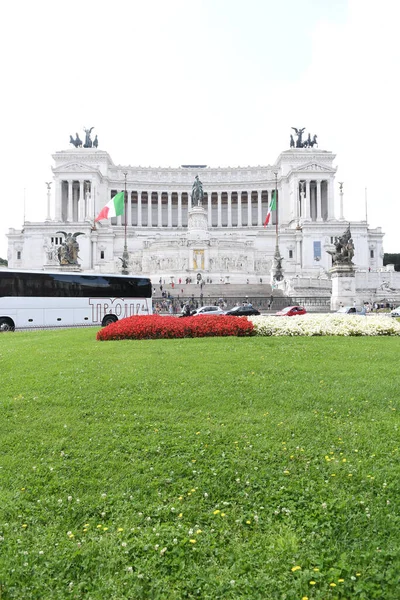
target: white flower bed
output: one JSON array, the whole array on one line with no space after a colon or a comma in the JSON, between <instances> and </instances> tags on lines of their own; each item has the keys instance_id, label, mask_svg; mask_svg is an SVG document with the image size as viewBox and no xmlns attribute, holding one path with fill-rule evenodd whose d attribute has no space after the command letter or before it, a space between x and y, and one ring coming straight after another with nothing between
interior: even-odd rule
<instances>
[{"instance_id":1,"label":"white flower bed","mask_svg":"<svg viewBox=\"0 0 400 600\"><path fill-rule=\"evenodd\" d=\"M329 314L309 314L304 316L292 317L258 316L248 317L253 323L257 335L262 336L366 336L400 335L400 324L397 320L384 316L360 316Z\"/></svg>"}]
</instances>

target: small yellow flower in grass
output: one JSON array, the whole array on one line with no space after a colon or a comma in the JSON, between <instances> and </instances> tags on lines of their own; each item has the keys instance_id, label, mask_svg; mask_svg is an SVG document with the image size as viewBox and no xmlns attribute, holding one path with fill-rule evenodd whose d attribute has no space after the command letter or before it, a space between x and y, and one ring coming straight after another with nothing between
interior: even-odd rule
<instances>
[{"instance_id":1,"label":"small yellow flower in grass","mask_svg":"<svg viewBox=\"0 0 400 600\"><path fill-rule=\"evenodd\" d=\"M203 532L201 531L203 530L199 529L197 531L196 529L196 534L200 534Z\"/></svg>"},{"instance_id":2,"label":"small yellow flower in grass","mask_svg":"<svg viewBox=\"0 0 400 600\"><path fill-rule=\"evenodd\" d=\"M179 498L179 500L183 500L183 496L179 496L178 500Z\"/></svg>"},{"instance_id":3,"label":"small yellow flower in grass","mask_svg":"<svg viewBox=\"0 0 400 600\"><path fill-rule=\"evenodd\" d=\"M97 528L100 529L102 528L102 525L99 524L98 526L97 524Z\"/></svg>"},{"instance_id":4,"label":"small yellow flower in grass","mask_svg":"<svg viewBox=\"0 0 400 600\"><path fill-rule=\"evenodd\" d=\"M215 515L219 514L221 511L218 509L217 509L212 513Z\"/></svg>"},{"instance_id":5,"label":"small yellow flower in grass","mask_svg":"<svg viewBox=\"0 0 400 600\"><path fill-rule=\"evenodd\" d=\"M246 520L246 524L251 524L251 521L250 520Z\"/></svg>"},{"instance_id":6,"label":"small yellow flower in grass","mask_svg":"<svg viewBox=\"0 0 400 600\"><path fill-rule=\"evenodd\" d=\"M196 490L197 489L193 488L192 487L191 492L195 492Z\"/></svg>"},{"instance_id":7,"label":"small yellow flower in grass","mask_svg":"<svg viewBox=\"0 0 400 600\"><path fill-rule=\"evenodd\" d=\"M313 580L309 582L311 586L312 584L312 586L315 585L316 585L316 581L313 581Z\"/></svg>"},{"instance_id":8,"label":"small yellow flower in grass","mask_svg":"<svg viewBox=\"0 0 400 600\"><path fill-rule=\"evenodd\" d=\"M222 512L221 515L221 517L225 517L226 515L226 514Z\"/></svg>"},{"instance_id":9,"label":"small yellow flower in grass","mask_svg":"<svg viewBox=\"0 0 400 600\"><path fill-rule=\"evenodd\" d=\"M184 513L180 513L178 516L178 518L182 518L183 514Z\"/></svg>"},{"instance_id":10,"label":"small yellow flower in grass","mask_svg":"<svg viewBox=\"0 0 400 600\"><path fill-rule=\"evenodd\" d=\"M26 528L29 526L26 524L22 524L22 528Z\"/></svg>"},{"instance_id":11,"label":"small yellow flower in grass","mask_svg":"<svg viewBox=\"0 0 400 600\"><path fill-rule=\"evenodd\" d=\"M296 572L297 570L301 570L301 566L295 566L291 568L291 570L292 572Z\"/></svg>"},{"instance_id":12,"label":"small yellow flower in grass","mask_svg":"<svg viewBox=\"0 0 400 600\"><path fill-rule=\"evenodd\" d=\"M118 532L122 532L123 531L123 527L122 529L121 527L117 529Z\"/></svg>"},{"instance_id":13,"label":"small yellow flower in grass","mask_svg":"<svg viewBox=\"0 0 400 600\"><path fill-rule=\"evenodd\" d=\"M352 477L353 476L351 472L350 474L349 472L348 477Z\"/></svg>"},{"instance_id":14,"label":"small yellow flower in grass","mask_svg":"<svg viewBox=\"0 0 400 600\"><path fill-rule=\"evenodd\" d=\"M357 577L361 576L361 574L362 573L358 572L356 574Z\"/></svg>"},{"instance_id":15,"label":"small yellow flower in grass","mask_svg":"<svg viewBox=\"0 0 400 600\"><path fill-rule=\"evenodd\" d=\"M195 539L190 539L190 541L189 539L190 543L194 544L198 541Z\"/></svg>"},{"instance_id":16,"label":"small yellow flower in grass","mask_svg":"<svg viewBox=\"0 0 400 600\"><path fill-rule=\"evenodd\" d=\"M308 600L308 597L307 596L303 596L302 599L303 600Z\"/></svg>"},{"instance_id":17,"label":"small yellow flower in grass","mask_svg":"<svg viewBox=\"0 0 400 600\"><path fill-rule=\"evenodd\" d=\"M335 477L336 475L337 474L333 473L332 472L331 477Z\"/></svg>"},{"instance_id":18,"label":"small yellow flower in grass","mask_svg":"<svg viewBox=\"0 0 400 600\"><path fill-rule=\"evenodd\" d=\"M103 527L103 531L107 531L108 529L108 527Z\"/></svg>"},{"instance_id":19,"label":"small yellow flower in grass","mask_svg":"<svg viewBox=\"0 0 400 600\"><path fill-rule=\"evenodd\" d=\"M89 530L86 528L84 528L83 531L85 533Z\"/></svg>"},{"instance_id":20,"label":"small yellow flower in grass","mask_svg":"<svg viewBox=\"0 0 400 600\"><path fill-rule=\"evenodd\" d=\"M345 581L343 580L345 579L342 578L338 579L339 584L340 583L343 583Z\"/></svg>"},{"instance_id":21,"label":"small yellow flower in grass","mask_svg":"<svg viewBox=\"0 0 400 600\"><path fill-rule=\"evenodd\" d=\"M290 472L289 470L285 470L284 473L285 474L287 475L291 473Z\"/></svg>"},{"instance_id":22,"label":"small yellow flower in grass","mask_svg":"<svg viewBox=\"0 0 400 600\"><path fill-rule=\"evenodd\" d=\"M319 572L321 570L318 568L313 568L314 573L315 572Z\"/></svg>"},{"instance_id":23,"label":"small yellow flower in grass","mask_svg":"<svg viewBox=\"0 0 400 600\"><path fill-rule=\"evenodd\" d=\"M336 587L336 583L332 582L331 584L330 582L330 587Z\"/></svg>"},{"instance_id":24,"label":"small yellow flower in grass","mask_svg":"<svg viewBox=\"0 0 400 600\"><path fill-rule=\"evenodd\" d=\"M195 463L196 461L196 459L192 459L192 463Z\"/></svg>"}]
</instances>

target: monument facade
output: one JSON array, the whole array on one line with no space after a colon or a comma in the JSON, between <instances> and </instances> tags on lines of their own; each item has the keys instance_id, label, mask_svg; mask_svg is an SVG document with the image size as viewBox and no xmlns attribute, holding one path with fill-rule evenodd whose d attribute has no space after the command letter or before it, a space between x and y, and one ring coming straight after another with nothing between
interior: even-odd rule
<instances>
[{"instance_id":1,"label":"monument facade","mask_svg":"<svg viewBox=\"0 0 400 600\"><path fill-rule=\"evenodd\" d=\"M296 277L317 277L331 269L335 238L341 235L346 225L343 214L343 188L340 193L339 216L335 208L335 154L317 147L317 135L304 135L304 129L295 128L297 141L291 136L289 149L283 151L272 165L240 167L209 167L205 165L183 165L175 168L115 165L109 153L98 148L98 139L91 140L92 128L85 129L84 143L77 135L69 140L73 147L54 153L52 205L42 222L26 222L22 230L10 229L8 235L8 256L10 268L45 269L60 264L59 256L78 231L81 235L79 239L79 267L86 272L120 272L126 217L128 264L129 272L153 277L174 278L202 275L212 277L213 281L228 277L231 282L244 283L248 280L252 283L270 279L276 245L276 214L272 210L272 218L267 227L263 225L273 193L277 192L279 249L285 279ZM383 264L382 232L380 228L370 229L365 220L350 223L355 252L353 259L356 271L378 270ZM126 215L95 223L94 218L115 194L126 190Z\"/></svg>"}]
</instances>

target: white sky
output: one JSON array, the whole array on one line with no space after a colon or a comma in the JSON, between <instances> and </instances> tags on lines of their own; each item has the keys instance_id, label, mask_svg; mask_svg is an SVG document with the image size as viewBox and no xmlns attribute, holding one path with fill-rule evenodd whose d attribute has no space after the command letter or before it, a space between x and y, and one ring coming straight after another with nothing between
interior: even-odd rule
<instances>
[{"instance_id":1,"label":"white sky","mask_svg":"<svg viewBox=\"0 0 400 600\"><path fill-rule=\"evenodd\" d=\"M400 33L400 0L272 0L68 0L15 0L2 4L2 31L0 37L0 103L2 122L0 140L1 191L0 256L7 257L7 228L23 226L24 204L26 221L43 221L46 215L46 181L51 181L52 152L69 148L69 134L84 136L83 127L95 127L92 134L98 134L100 148L109 152L116 165L177 166L184 164L205 164L216 166L273 164L281 151L288 149L292 125L318 135L319 148L336 153L337 182L344 181L345 219L365 219L365 188L368 196L368 220L371 227L383 226L385 252L400 252L399 227L400 219L398 135L395 116L400 109L399 75ZM336 206L339 197L336 183Z\"/></svg>"}]
</instances>

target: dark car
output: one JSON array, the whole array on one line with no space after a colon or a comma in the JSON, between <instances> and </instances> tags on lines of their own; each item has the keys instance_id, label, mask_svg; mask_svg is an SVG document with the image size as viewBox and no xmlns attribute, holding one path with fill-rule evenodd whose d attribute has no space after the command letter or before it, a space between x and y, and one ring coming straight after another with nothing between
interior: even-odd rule
<instances>
[{"instance_id":1,"label":"dark car","mask_svg":"<svg viewBox=\"0 0 400 600\"><path fill-rule=\"evenodd\" d=\"M276 313L276 316L294 316L303 315L307 312L305 308L300 306L289 306Z\"/></svg>"},{"instance_id":2,"label":"dark car","mask_svg":"<svg viewBox=\"0 0 400 600\"><path fill-rule=\"evenodd\" d=\"M225 315L236 316L245 316L260 315L260 311L251 306L237 306L225 312Z\"/></svg>"}]
</instances>

